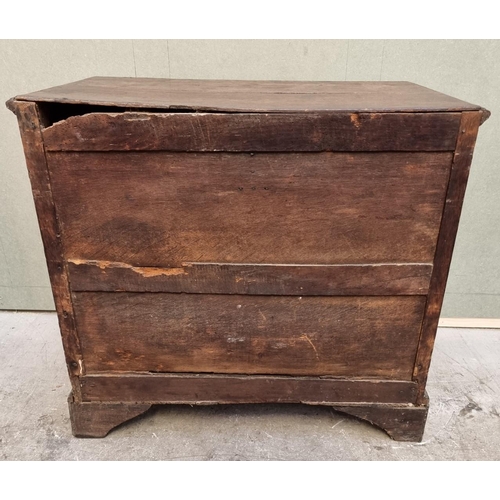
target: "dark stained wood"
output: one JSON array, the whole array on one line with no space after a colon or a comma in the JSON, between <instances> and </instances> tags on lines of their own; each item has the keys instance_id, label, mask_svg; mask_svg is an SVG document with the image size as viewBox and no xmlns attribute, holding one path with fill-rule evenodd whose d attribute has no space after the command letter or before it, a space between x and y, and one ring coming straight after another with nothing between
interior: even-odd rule
<instances>
[{"instance_id":1,"label":"dark stained wood","mask_svg":"<svg viewBox=\"0 0 500 500\"><path fill-rule=\"evenodd\" d=\"M71 395L68 401L73 433L77 437L104 437L115 427L146 412L152 405L148 403L126 402L126 398L144 400L148 397L155 402L166 404L192 404L261 403L265 402L317 404L328 405L333 409L367 421L381 428L394 440L420 442L423 436L428 410L428 403L421 405L395 403L387 404L385 400L413 398L415 390L409 383L380 381L356 381L323 379L275 377L244 377L208 375L159 375L85 376L82 380L84 398L111 396L111 401L94 401L75 403ZM350 396L361 398L366 394L369 401L362 404L342 404ZM117 394L123 394L123 402L113 402ZM377 398L377 403L369 402Z\"/></svg>"},{"instance_id":2,"label":"dark stained wood","mask_svg":"<svg viewBox=\"0 0 500 500\"><path fill-rule=\"evenodd\" d=\"M251 263L274 264L331 264L432 263L452 157L452 153L345 153L259 154L135 152L121 153L48 153L53 193L63 228L63 238L67 258L119 262L134 266L179 267L186 262Z\"/></svg>"},{"instance_id":3,"label":"dark stained wood","mask_svg":"<svg viewBox=\"0 0 500 500\"><path fill-rule=\"evenodd\" d=\"M473 153L475 143L483 112L463 112L459 136L453 161L447 193L446 200L434 262L434 266L422 329L418 352L415 364L414 378L419 384L419 404L425 397L425 388L440 314L454 246Z\"/></svg>"},{"instance_id":4,"label":"dark stained wood","mask_svg":"<svg viewBox=\"0 0 500 500\"><path fill-rule=\"evenodd\" d=\"M371 380L361 380L312 377L257 376L199 374L111 374L87 375L81 379L83 401L136 402L155 404L210 404L281 403L334 404L360 401L386 403L414 403L416 395L416 383L407 381Z\"/></svg>"},{"instance_id":5,"label":"dark stained wood","mask_svg":"<svg viewBox=\"0 0 500 500\"><path fill-rule=\"evenodd\" d=\"M371 404L333 406L335 410L343 412L369 422L384 430L392 439L398 441L421 442L423 437L428 411L428 403L417 406L411 405L389 405L377 403Z\"/></svg>"},{"instance_id":6,"label":"dark stained wood","mask_svg":"<svg viewBox=\"0 0 500 500\"><path fill-rule=\"evenodd\" d=\"M481 109L477 106L409 82L318 82L183 80L136 78L93 77L84 80L16 97L21 100L75 104L87 104L141 108L185 109L202 111L275 112L327 111L405 112L422 111L456 111Z\"/></svg>"},{"instance_id":7,"label":"dark stained wood","mask_svg":"<svg viewBox=\"0 0 500 500\"><path fill-rule=\"evenodd\" d=\"M477 130L490 114L487 110L407 82L265 82L137 79L97 77L11 99L6 106L17 114L50 274L73 391L69 405L75 436L104 436L113 427L140 414L156 403L192 403L300 402L325 405L377 424L397 440L421 440L428 408L425 386Z\"/></svg>"},{"instance_id":8,"label":"dark stained wood","mask_svg":"<svg viewBox=\"0 0 500 500\"><path fill-rule=\"evenodd\" d=\"M10 101L9 106L17 115L29 175L50 278L69 374L76 399L80 397L80 386L77 377L83 374L82 356L73 316L73 309L69 289L66 266L64 261L60 230L52 195L43 142L41 137L39 116L36 103L27 102L18 102Z\"/></svg>"},{"instance_id":9,"label":"dark stained wood","mask_svg":"<svg viewBox=\"0 0 500 500\"><path fill-rule=\"evenodd\" d=\"M179 268L136 267L121 263L95 261L69 260L68 265L69 277L72 291L103 291L197 293L216 294L293 295L426 295L433 266L424 264L412 264L318 265L314 266L302 265L275 265L199 263L188 263Z\"/></svg>"},{"instance_id":10,"label":"dark stained wood","mask_svg":"<svg viewBox=\"0 0 500 500\"><path fill-rule=\"evenodd\" d=\"M487 120L488 120L491 115L491 112L488 110L484 108L481 108L480 112L481 114L481 118L480 125L481 125Z\"/></svg>"},{"instance_id":11,"label":"dark stained wood","mask_svg":"<svg viewBox=\"0 0 500 500\"><path fill-rule=\"evenodd\" d=\"M142 401L143 404L131 404L141 413L147 410L151 404L230 404L253 403L296 403L329 405L335 410L366 420L384 430L393 440L421 442L428 411L428 400L419 406L413 406L417 386L409 382L370 380L348 380L306 377L286 377L183 374L125 375L88 375L82 378L82 391L84 399L91 402L80 403L81 410L90 409L96 404L97 416L106 416L114 414L105 410L113 407L113 401L131 402ZM86 436L102 437L114 426L109 419L103 430L99 424L89 425L87 419ZM118 407L119 413L125 410L126 404ZM118 418L118 424L131 417ZM352 400L366 402L345 404Z\"/></svg>"},{"instance_id":12,"label":"dark stained wood","mask_svg":"<svg viewBox=\"0 0 500 500\"><path fill-rule=\"evenodd\" d=\"M85 361L86 373L127 371L144 372L179 372L351 376L411 380L425 298L418 296L380 297L320 297L138 293L106 293L76 292L73 296L77 324Z\"/></svg>"},{"instance_id":13,"label":"dark stained wood","mask_svg":"<svg viewBox=\"0 0 500 500\"><path fill-rule=\"evenodd\" d=\"M99 438L105 437L113 428L142 414L149 410L151 405L147 404L125 403L93 402L78 402L74 400L73 395L69 396L68 403L73 435L76 437Z\"/></svg>"},{"instance_id":14,"label":"dark stained wood","mask_svg":"<svg viewBox=\"0 0 500 500\"><path fill-rule=\"evenodd\" d=\"M42 130L47 151L116 151L133 150L257 152L309 152L332 151L453 151L456 142L460 121L460 113L391 113L285 114L147 113L93 113L68 118Z\"/></svg>"}]
</instances>

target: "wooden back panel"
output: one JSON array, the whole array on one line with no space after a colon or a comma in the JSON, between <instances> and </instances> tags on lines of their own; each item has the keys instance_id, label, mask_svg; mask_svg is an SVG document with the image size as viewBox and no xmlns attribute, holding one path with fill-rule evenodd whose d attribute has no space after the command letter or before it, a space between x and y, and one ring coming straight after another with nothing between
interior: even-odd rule
<instances>
[{"instance_id":1,"label":"wooden back panel","mask_svg":"<svg viewBox=\"0 0 500 500\"><path fill-rule=\"evenodd\" d=\"M128 371L137 372L190 372L344 376L386 379L411 380L425 298L420 296L382 297L310 297L147 293L103 293L81 292L73 294L77 324L87 373Z\"/></svg>"},{"instance_id":2,"label":"wooden back panel","mask_svg":"<svg viewBox=\"0 0 500 500\"><path fill-rule=\"evenodd\" d=\"M151 372L307 375L402 380L411 380L452 158L452 149L457 131L457 114L342 115L334 116L210 115L131 113L113 114L101 113L72 118L44 130L53 195L58 208L86 373Z\"/></svg>"},{"instance_id":3,"label":"wooden back panel","mask_svg":"<svg viewBox=\"0 0 500 500\"><path fill-rule=\"evenodd\" d=\"M378 379L415 380L418 385L417 403L421 404L477 128L490 113L475 107L427 93L424 100L415 85L418 103L401 98L398 83L389 103L359 107L359 94L351 105L335 98L335 108L325 108L331 97L288 96L276 115L261 113L258 106L238 109L248 114L200 113L93 113L52 123L28 95L7 103L18 114L75 396L78 400L84 373L108 380L124 371L178 370L323 375L373 378L374 384ZM118 103L102 98L107 82L96 82L91 100L77 91L62 101L88 106ZM174 106L179 94L165 100L164 88L158 93L161 103L142 100L152 92L149 82L140 102L128 102L131 107ZM43 94L33 99L62 105L56 96ZM288 357L274 356L273 347L284 349ZM281 101L277 93L258 104ZM439 99L439 106L430 109L429 102ZM311 113L310 104L319 105L317 113ZM406 394L403 400L414 402L414 396ZM235 347L234 338L244 339ZM450 178L451 151L454 157ZM205 160L211 171L202 168ZM441 225L437 247L437 228Z\"/></svg>"},{"instance_id":4,"label":"wooden back panel","mask_svg":"<svg viewBox=\"0 0 500 500\"><path fill-rule=\"evenodd\" d=\"M187 262L295 264L425 263L432 263L452 157L450 153L362 153L240 154L218 153L118 152L94 153L47 153L54 198L62 226L62 234L67 258L115 262L139 266L178 267Z\"/></svg>"}]
</instances>

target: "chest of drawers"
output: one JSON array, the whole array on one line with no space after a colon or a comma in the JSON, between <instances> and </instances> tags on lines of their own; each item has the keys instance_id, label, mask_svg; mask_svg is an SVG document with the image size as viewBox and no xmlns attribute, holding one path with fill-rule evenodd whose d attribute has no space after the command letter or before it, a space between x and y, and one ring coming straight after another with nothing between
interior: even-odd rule
<instances>
[{"instance_id":1,"label":"chest of drawers","mask_svg":"<svg viewBox=\"0 0 500 500\"><path fill-rule=\"evenodd\" d=\"M376 424L398 440L421 440L428 409L425 385L477 130L490 113L481 108L408 82L269 82L170 80L97 77L14 98L6 104L17 114L49 271L72 388L69 403L74 435L102 437L117 425L146 411L153 404L199 404L283 402L327 405Z\"/></svg>"}]
</instances>

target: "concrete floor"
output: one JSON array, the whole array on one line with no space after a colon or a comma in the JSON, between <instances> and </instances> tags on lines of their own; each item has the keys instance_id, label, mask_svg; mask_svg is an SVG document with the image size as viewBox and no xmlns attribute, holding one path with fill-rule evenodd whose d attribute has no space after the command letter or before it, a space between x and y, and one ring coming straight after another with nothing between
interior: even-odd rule
<instances>
[{"instance_id":1,"label":"concrete floor","mask_svg":"<svg viewBox=\"0 0 500 500\"><path fill-rule=\"evenodd\" d=\"M328 408L297 405L247 405L204 407L176 406L155 408L145 415L118 428L103 439L76 439L71 435L66 398L70 391L55 313L30 313L0 312L0 460L500 460L500 330L443 329L439 331L428 387L431 405L423 442L418 444L394 442L383 432L362 421L332 411Z\"/></svg>"}]
</instances>

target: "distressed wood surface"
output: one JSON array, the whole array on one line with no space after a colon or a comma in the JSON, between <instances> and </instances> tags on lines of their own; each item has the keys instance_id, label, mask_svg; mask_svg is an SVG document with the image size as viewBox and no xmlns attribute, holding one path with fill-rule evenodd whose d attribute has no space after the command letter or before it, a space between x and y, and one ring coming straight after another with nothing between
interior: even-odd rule
<instances>
[{"instance_id":1,"label":"distressed wood surface","mask_svg":"<svg viewBox=\"0 0 500 500\"><path fill-rule=\"evenodd\" d=\"M61 233L57 217L57 210L53 200L44 147L40 130L40 123L37 104L29 102L11 102L9 105L17 116L38 220L57 313L63 342L66 361L75 398L80 398L80 386L77 377L82 374L83 370L81 350L74 322L73 311L61 238Z\"/></svg>"},{"instance_id":2,"label":"distressed wood surface","mask_svg":"<svg viewBox=\"0 0 500 500\"><path fill-rule=\"evenodd\" d=\"M255 403L293 403L326 404L362 402L401 403L414 403L416 395L416 383L408 381L366 380L355 380L312 377L252 376L201 374L94 374L81 378L83 401L136 402L155 404L232 404Z\"/></svg>"},{"instance_id":3,"label":"distressed wood surface","mask_svg":"<svg viewBox=\"0 0 500 500\"><path fill-rule=\"evenodd\" d=\"M127 371L148 372L200 372L254 374L317 375L368 377L407 380L411 379L425 300L422 296L378 297L320 297L138 293L73 292L73 299L87 373Z\"/></svg>"},{"instance_id":4,"label":"distressed wood surface","mask_svg":"<svg viewBox=\"0 0 500 500\"><path fill-rule=\"evenodd\" d=\"M67 259L96 260L125 263L134 266L179 267L186 262L293 264L432 263L452 157L452 153L344 153L260 154L196 153L114 153L52 153L48 155L54 197L62 224Z\"/></svg>"},{"instance_id":5,"label":"distressed wood surface","mask_svg":"<svg viewBox=\"0 0 500 500\"><path fill-rule=\"evenodd\" d=\"M42 130L47 151L116 151L133 150L259 152L376 151L450 151L454 149L460 122L460 113L391 113L285 114L147 113L95 113L71 117Z\"/></svg>"},{"instance_id":6,"label":"distressed wood surface","mask_svg":"<svg viewBox=\"0 0 500 500\"><path fill-rule=\"evenodd\" d=\"M421 111L449 111L476 110L480 107L409 82L310 82L199 80L181 80L142 78L95 77L20 96L16 99L43 102L55 102L69 104L84 104L107 105L137 108L150 108L204 110L281 112L296 111L386 111L390 112Z\"/></svg>"},{"instance_id":7,"label":"distressed wood surface","mask_svg":"<svg viewBox=\"0 0 500 500\"><path fill-rule=\"evenodd\" d=\"M70 395L68 402L73 435L76 437L105 437L113 428L146 412L152 406L149 404L125 403L93 402L79 402L74 400L73 395Z\"/></svg>"},{"instance_id":8,"label":"distressed wood surface","mask_svg":"<svg viewBox=\"0 0 500 500\"><path fill-rule=\"evenodd\" d=\"M426 295L433 266L424 264L403 264L325 265L276 265L197 263L189 263L177 268L137 267L122 263L99 261L69 260L68 267L72 291L103 291L196 293L215 294L292 295Z\"/></svg>"},{"instance_id":9,"label":"distressed wood surface","mask_svg":"<svg viewBox=\"0 0 500 500\"><path fill-rule=\"evenodd\" d=\"M482 118L482 112L464 112L462 116L460 131L452 166L446 197L446 202L442 219L434 263L434 267L421 333L418 352L415 363L414 378L419 383L419 404L425 397L425 388L445 290L464 197L474 148L478 131Z\"/></svg>"},{"instance_id":10,"label":"distressed wood surface","mask_svg":"<svg viewBox=\"0 0 500 500\"><path fill-rule=\"evenodd\" d=\"M152 402L187 403L274 401L324 404L379 425L397 440L421 440L427 413L425 386L477 130L490 113L484 109L406 82L236 82L106 78L93 78L23 96L7 104L18 116L74 393L69 405L75 436L103 436L114 426L147 410ZM72 296L69 289L68 269L71 273Z\"/></svg>"},{"instance_id":11,"label":"distressed wood surface","mask_svg":"<svg viewBox=\"0 0 500 500\"><path fill-rule=\"evenodd\" d=\"M395 441L421 442L423 436L428 410L428 400L421 406L399 401L414 397L416 387L407 382L365 381L278 377L245 377L209 375L158 375L86 376L82 381L84 396L91 398L111 396L112 400L75 403L70 395L69 404L73 434L78 437L105 437L112 428L145 412L151 407L150 403L122 402L114 404L117 392L132 401L150 399L154 402L177 404L262 403L267 402L290 403L297 402L314 405L328 405L333 409L372 423L383 430ZM366 395L368 402L344 404L345 399L362 398ZM384 403L395 398L396 403ZM376 397L378 402L371 402Z\"/></svg>"},{"instance_id":12,"label":"distressed wood surface","mask_svg":"<svg viewBox=\"0 0 500 500\"><path fill-rule=\"evenodd\" d=\"M421 442L424 433L428 410L428 402L419 406L407 405L388 405L379 403L372 404L352 405L335 405L334 409L361 419L366 420L382 429L393 439L397 441L417 442Z\"/></svg>"}]
</instances>

